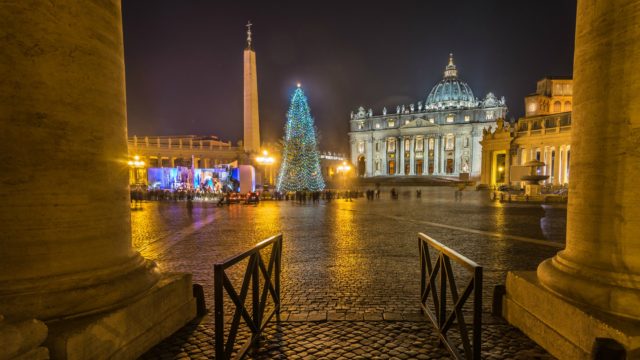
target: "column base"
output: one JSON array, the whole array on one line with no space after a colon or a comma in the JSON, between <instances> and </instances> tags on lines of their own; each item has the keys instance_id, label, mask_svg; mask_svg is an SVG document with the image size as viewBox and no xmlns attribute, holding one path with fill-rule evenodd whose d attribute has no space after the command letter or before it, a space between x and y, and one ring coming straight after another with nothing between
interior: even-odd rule
<instances>
[{"instance_id":1,"label":"column base","mask_svg":"<svg viewBox=\"0 0 640 360\"><path fill-rule=\"evenodd\" d=\"M15 323L11 323L7 321L0 314L0 359L41 360L49 359L49 352L47 348L41 346L47 336L47 328L45 324L35 319L19 321Z\"/></svg>"},{"instance_id":2,"label":"column base","mask_svg":"<svg viewBox=\"0 0 640 360\"><path fill-rule=\"evenodd\" d=\"M554 356L560 359L589 359L596 338L608 338L613 339L625 347L628 359L640 356L640 322L603 313L587 306L569 302L548 290L540 283L535 271L527 272L508 272L506 284L506 295L503 299L503 317L512 325L519 329Z\"/></svg>"},{"instance_id":3,"label":"column base","mask_svg":"<svg viewBox=\"0 0 640 360\"><path fill-rule=\"evenodd\" d=\"M196 317L196 301L192 294L191 274L162 274L160 280L142 296L119 308L107 312L79 318L48 323L49 335L45 343L51 353L52 358L65 359L105 359L109 358L128 359L136 358Z\"/></svg>"}]
</instances>

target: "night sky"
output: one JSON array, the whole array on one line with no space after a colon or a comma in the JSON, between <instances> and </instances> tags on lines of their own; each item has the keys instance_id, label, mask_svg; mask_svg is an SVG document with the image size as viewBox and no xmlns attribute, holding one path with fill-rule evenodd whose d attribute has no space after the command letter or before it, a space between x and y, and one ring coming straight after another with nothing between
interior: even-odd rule
<instances>
[{"instance_id":1,"label":"night sky","mask_svg":"<svg viewBox=\"0 0 640 360\"><path fill-rule=\"evenodd\" d=\"M242 138L243 52L246 45L246 22L251 19L257 63L260 116L262 142L281 139L290 95L299 81L307 94L315 122L320 131L320 150L348 152L348 113L361 105L379 115L384 105L392 112L396 105L423 102L434 84L442 78L449 52L453 52L460 77L470 85L476 97L483 98L489 90L506 98L510 117L517 118L523 115L523 97L535 91L535 81L545 76L566 76L572 74L576 0L520 1L387 1L380 5L370 2L349 1L295 2L218 2L202 0L123 0L123 11L129 135L215 135L235 143Z\"/></svg>"}]
</instances>

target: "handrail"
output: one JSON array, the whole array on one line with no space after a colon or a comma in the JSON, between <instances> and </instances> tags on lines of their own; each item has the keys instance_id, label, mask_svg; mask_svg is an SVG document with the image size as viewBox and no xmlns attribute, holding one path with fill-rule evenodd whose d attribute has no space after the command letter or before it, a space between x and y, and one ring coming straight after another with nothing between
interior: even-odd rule
<instances>
[{"instance_id":1,"label":"handrail","mask_svg":"<svg viewBox=\"0 0 640 360\"><path fill-rule=\"evenodd\" d=\"M482 268L478 264L428 236L422 233L418 233L421 273L421 310L431 321L438 331L440 341L455 359L481 359L482 294ZM451 264L451 260L459 264L472 274L471 279L460 295L459 294ZM473 291L473 307L472 340L469 339L469 333L462 309ZM463 348L463 357L456 346L447 335L448 331L452 329L455 323L458 328L460 341ZM447 312L447 288L452 297L453 309ZM436 263L432 264L429 247L434 248L438 253ZM432 300L434 311L428 305L430 296Z\"/></svg>"},{"instance_id":2,"label":"handrail","mask_svg":"<svg viewBox=\"0 0 640 360\"><path fill-rule=\"evenodd\" d=\"M280 279L281 269L282 235L280 234L262 241L249 250L214 265L215 350L216 359L231 359L241 319L245 321L252 333L251 338L246 341L236 355L235 359L242 359L247 353L251 346L258 347L260 335L275 313L279 317L280 309ZM247 258L249 259L244 275L242 284L239 292L234 288L225 271L228 268ZM224 297L225 291L234 304L235 308L228 336L225 343L224 322ZM252 311L251 316L245 305L250 284L251 284ZM268 247L271 246L270 257L267 264L263 261L260 251ZM273 308L265 315L267 302L269 295L274 304ZM261 279L263 283L262 290L260 285Z\"/></svg>"}]
</instances>

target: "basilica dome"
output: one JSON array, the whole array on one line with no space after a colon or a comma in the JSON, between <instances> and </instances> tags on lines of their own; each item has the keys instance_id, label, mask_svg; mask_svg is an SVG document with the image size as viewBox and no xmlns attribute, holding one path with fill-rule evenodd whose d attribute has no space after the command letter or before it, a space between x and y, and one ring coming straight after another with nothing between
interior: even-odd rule
<instances>
[{"instance_id":1,"label":"basilica dome","mask_svg":"<svg viewBox=\"0 0 640 360\"><path fill-rule=\"evenodd\" d=\"M425 109L429 110L469 108L477 107L478 102L475 98L471 89L468 84L457 76L457 69L453 62L453 55L450 54L449 62L445 69L444 78L437 83L431 90L425 102Z\"/></svg>"}]
</instances>

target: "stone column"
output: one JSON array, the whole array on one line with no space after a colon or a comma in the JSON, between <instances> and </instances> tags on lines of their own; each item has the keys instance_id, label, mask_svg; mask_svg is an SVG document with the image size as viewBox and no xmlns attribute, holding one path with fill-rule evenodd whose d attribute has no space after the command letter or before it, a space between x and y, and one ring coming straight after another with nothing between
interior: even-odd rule
<instances>
[{"instance_id":1,"label":"stone column","mask_svg":"<svg viewBox=\"0 0 640 360\"><path fill-rule=\"evenodd\" d=\"M402 138L400 137L395 137L396 143L396 156L395 160L396 166L396 175L402 175L401 170L402 169L401 162L402 161L401 156L402 151L401 150L402 142Z\"/></svg>"},{"instance_id":2,"label":"stone column","mask_svg":"<svg viewBox=\"0 0 640 360\"><path fill-rule=\"evenodd\" d=\"M426 135L422 138L423 144L423 170L422 175L427 175L429 174L428 170L429 162L429 158L428 139L429 139Z\"/></svg>"},{"instance_id":3,"label":"stone column","mask_svg":"<svg viewBox=\"0 0 640 360\"><path fill-rule=\"evenodd\" d=\"M561 166L560 168L561 162L560 145L555 145L555 151L554 168L553 173L554 171L554 179L553 184L556 185L562 184L560 183L561 177Z\"/></svg>"},{"instance_id":4,"label":"stone column","mask_svg":"<svg viewBox=\"0 0 640 360\"><path fill-rule=\"evenodd\" d=\"M404 136L402 136L398 139L400 139L400 156L398 169L401 171L398 171L398 175L406 175L404 172L404 154L405 150L404 145Z\"/></svg>"},{"instance_id":5,"label":"stone column","mask_svg":"<svg viewBox=\"0 0 640 360\"><path fill-rule=\"evenodd\" d=\"M144 259L131 246L124 60L120 1L76 0L59 0L55 2L10 1L0 4L0 16L3 20L0 35L3 39L3 55L0 59L0 120L2 124L0 171L2 175L0 221L3 234L0 244L0 308L8 320L35 318L47 321L94 315L79 329L61 320L50 326L48 341L53 357L64 358L89 354L95 358L110 358L118 348L128 347L118 355L135 358L142 342L147 346L170 334L185 322L176 327L159 320L172 316L174 309L166 309L169 305L190 302L190 278L185 278L186 294L162 293L162 303L152 301L131 311L146 321L145 325L132 325L133 317L127 310L157 293L161 277L154 263ZM118 311L120 317L99 323L109 311ZM147 333L147 326L166 326L153 334ZM66 344L73 343L79 353L71 354ZM48 162L39 161L39 154L47 154Z\"/></svg>"},{"instance_id":6,"label":"stone column","mask_svg":"<svg viewBox=\"0 0 640 360\"><path fill-rule=\"evenodd\" d=\"M562 174L562 182L563 184L567 183L567 162L568 158L567 154L568 146L564 145L563 149L562 158L562 170L561 168Z\"/></svg>"},{"instance_id":7,"label":"stone column","mask_svg":"<svg viewBox=\"0 0 640 360\"><path fill-rule=\"evenodd\" d=\"M365 177L369 177L373 176L374 170L374 152L373 141L371 137L366 141L365 146L365 157L366 165Z\"/></svg>"},{"instance_id":8,"label":"stone column","mask_svg":"<svg viewBox=\"0 0 640 360\"><path fill-rule=\"evenodd\" d=\"M505 170L504 168L505 176L505 183L510 185L511 184L510 177L510 170L512 159L510 149L507 149L506 155L505 158Z\"/></svg>"},{"instance_id":9,"label":"stone column","mask_svg":"<svg viewBox=\"0 0 640 360\"><path fill-rule=\"evenodd\" d=\"M410 144L410 170L409 175L416 175L415 172L415 137L411 137Z\"/></svg>"},{"instance_id":10,"label":"stone column","mask_svg":"<svg viewBox=\"0 0 640 360\"><path fill-rule=\"evenodd\" d=\"M640 0L614 0L599 2L580 0L578 4L574 66L573 118L571 140L572 156L570 192L567 219L567 248L540 265L537 274L544 285L572 301L588 305L605 312L640 320L640 243L637 238L640 232L640 188L637 184L640 174L638 163L640 156L640 92L640 59Z\"/></svg>"},{"instance_id":11,"label":"stone column","mask_svg":"<svg viewBox=\"0 0 640 360\"><path fill-rule=\"evenodd\" d=\"M434 175L439 175L439 158L440 158L439 154L440 140L439 141L440 136L438 135L434 137Z\"/></svg>"},{"instance_id":12,"label":"stone column","mask_svg":"<svg viewBox=\"0 0 640 360\"><path fill-rule=\"evenodd\" d=\"M382 142L380 149L381 153L380 160L381 158L380 173L382 175L388 175L388 171L387 166L388 166L387 159L387 142L385 137L383 144ZM381 140L377 140L381 142L383 141Z\"/></svg>"}]
</instances>

